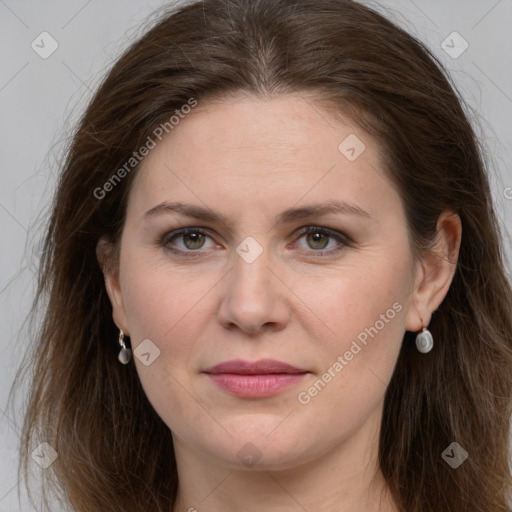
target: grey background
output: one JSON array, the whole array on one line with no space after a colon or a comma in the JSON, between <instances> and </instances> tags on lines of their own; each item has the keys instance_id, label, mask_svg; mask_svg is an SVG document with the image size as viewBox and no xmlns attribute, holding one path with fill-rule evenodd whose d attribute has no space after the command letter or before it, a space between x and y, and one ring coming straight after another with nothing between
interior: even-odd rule
<instances>
[{"instance_id":1,"label":"grey background","mask_svg":"<svg viewBox=\"0 0 512 512\"><path fill-rule=\"evenodd\" d=\"M72 0L24 1L0 0L0 110L1 114L0 137L1 158L0 175L0 225L3 231L0 257L0 454L0 512L16 512L29 510L23 488L19 503L17 489L17 447L21 417L18 409L6 409L8 392L25 348L30 341L23 322L31 303L34 289L34 273L38 253L37 242L41 233L39 221L44 219L58 172L57 162L73 126L98 83L115 59L131 40L143 32L142 23L150 13L167 2L132 0ZM505 243L509 274L512 268L512 168L512 0L389 0L380 2L365 2L383 12L426 43L448 68L461 93L471 108L475 126L486 148L491 166L490 178L498 214L507 237ZM58 42L58 48L48 59L42 59L30 45L44 30ZM453 58L442 49L442 42L456 30L470 45L459 58ZM38 475L43 471L34 463L34 474Z\"/></svg>"}]
</instances>

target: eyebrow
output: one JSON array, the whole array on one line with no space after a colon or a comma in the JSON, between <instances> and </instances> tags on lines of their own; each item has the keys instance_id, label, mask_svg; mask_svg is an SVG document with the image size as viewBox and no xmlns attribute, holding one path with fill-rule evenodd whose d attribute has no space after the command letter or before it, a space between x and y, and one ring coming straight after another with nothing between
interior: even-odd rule
<instances>
[{"instance_id":1,"label":"eyebrow","mask_svg":"<svg viewBox=\"0 0 512 512\"><path fill-rule=\"evenodd\" d=\"M302 207L294 208L290 208L277 215L274 220L274 224L283 224L313 217L325 216L333 213L357 216L369 219L373 218L368 212L356 205L348 202L337 200L332 200L326 203L313 204ZM223 223L227 226L232 227L233 223L225 216L210 209L195 205L187 204L179 202L163 202L145 212L144 217L145 219L156 215L168 213L178 213L198 220Z\"/></svg>"}]
</instances>

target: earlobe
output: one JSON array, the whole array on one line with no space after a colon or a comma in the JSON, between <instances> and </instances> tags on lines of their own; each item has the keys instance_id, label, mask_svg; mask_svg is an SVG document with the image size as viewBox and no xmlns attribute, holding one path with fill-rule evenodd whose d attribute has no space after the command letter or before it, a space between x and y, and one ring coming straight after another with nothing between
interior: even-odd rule
<instances>
[{"instance_id":1,"label":"earlobe","mask_svg":"<svg viewBox=\"0 0 512 512\"><path fill-rule=\"evenodd\" d=\"M406 323L406 329L413 332L419 331L422 327L422 319L425 327L429 325L432 314L442 303L448 292L456 271L462 234L462 227L460 217L452 211L443 211L438 220L436 241L433 247L427 252L418 264L418 269L415 288L413 292L413 301L414 307L410 311Z\"/></svg>"},{"instance_id":2,"label":"earlobe","mask_svg":"<svg viewBox=\"0 0 512 512\"><path fill-rule=\"evenodd\" d=\"M114 322L118 328L123 330L126 335L130 335L126 319L124 304L122 296L119 278L119 265L113 261L114 256L112 244L103 236L98 242L96 248L96 254L99 265L103 273L106 291L112 307L112 314Z\"/></svg>"}]
</instances>

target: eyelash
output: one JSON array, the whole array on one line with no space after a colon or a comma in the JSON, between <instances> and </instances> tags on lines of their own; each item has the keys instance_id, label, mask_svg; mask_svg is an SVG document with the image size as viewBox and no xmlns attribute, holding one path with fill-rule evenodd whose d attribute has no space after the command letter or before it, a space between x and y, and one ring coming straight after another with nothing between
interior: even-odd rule
<instances>
[{"instance_id":1,"label":"eyelash","mask_svg":"<svg viewBox=\"0 0 512 512\"><path fill-rule=\"evenodd\" d=\"M315 257L323 257L330 256L344 250L345 247L351 247L352 240L345 235L333 230L324 227L316 226L308 226L299 234L299 239L308 234L313 233L319 233L333 238L344 246L340 248L327 250L311 250L315 255ZM201 251L188 250L186 251L169 247L168 244L172 239L182 237L189 234L198 234L207 236L211 238L207 232L200 228L185 228L173 231L166 234L159 240L159 244L169 251L180 256L187 257L199 257L203 256Z\"/></svg>"}]
</instances>

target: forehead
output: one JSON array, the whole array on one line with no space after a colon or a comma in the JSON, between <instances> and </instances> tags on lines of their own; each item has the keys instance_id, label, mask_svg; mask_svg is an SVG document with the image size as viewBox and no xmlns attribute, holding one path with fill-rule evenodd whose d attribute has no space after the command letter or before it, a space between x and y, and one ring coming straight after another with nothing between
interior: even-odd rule
<instances>
[{"instance_id":1,"label":"forehead","mask_svg":"<svg viewBox=\"0 0 512 512\"><path fill-rule=\"evenodd\" d=\"M202 153L205 151L221 153L232 151L242 155L252 152L259 152L262 156L274 154L282 159L302 151L327 149L329 145L331 155L339 156L339 144L347 134L355 134L356 130L360 138L369 139L349 118L337 112L335 118L306 95L294 93L275 97L271 99L239 94L233 97L211 100L202 103L185 116L165 139L169 139L168 147L174 149L182 142Z\"/></svg>"},{"instance_id":2,"label":"forehead","mask_svg":"<svg viewBox=\"0 0 512 512\"><path fill-rule=\"evenodd\" d=\"M161 202L178 198L220 205L227 211L231 205L239 207L254 205L263 208L286 203L313 202L323 199L350 199L359 202L362 208L376 212L380 203L399 199L385 177L378 143L348 118L343 118L338 111L335 118L306 95L290 94L270 99L262 99L251 96L241 96L220 101L206 101L201 103L179 121L145 158L134 181L130 208L147 209Z\"/></svg>"}]
</instances>

